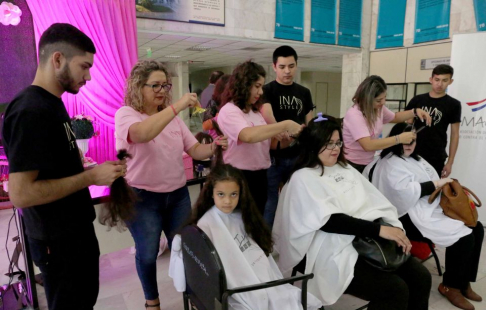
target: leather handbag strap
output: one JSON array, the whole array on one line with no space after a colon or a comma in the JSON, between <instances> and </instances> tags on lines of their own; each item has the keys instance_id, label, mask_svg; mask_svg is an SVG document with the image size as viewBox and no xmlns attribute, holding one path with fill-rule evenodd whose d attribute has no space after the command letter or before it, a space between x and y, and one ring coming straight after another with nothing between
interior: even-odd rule
<instances>
[{"instance_id":1,"label":"leather handbag strap","mask_svg":"<svg viewBox=\"0 0 486 310\"><path fill-rule=\"evenodd\" d=\"M472 195L475 199L477 201L473 201L473 202L476 206L477 207L481 207L482 205L482 204L480 200L471 190L464 186L462 186L462 188Z\"/></svg>"},{"instance_id":2,"label":"leather handbag strap","mask_svg":"<svg viewBox=\"0 0 486 310\"><path fill-rule=\"evenodd\" d=\"M436 198L442 190L442 188L438 188L429 196L428 203L431 204L432 204L432 203Z\"/></svg>"}]
</instances>

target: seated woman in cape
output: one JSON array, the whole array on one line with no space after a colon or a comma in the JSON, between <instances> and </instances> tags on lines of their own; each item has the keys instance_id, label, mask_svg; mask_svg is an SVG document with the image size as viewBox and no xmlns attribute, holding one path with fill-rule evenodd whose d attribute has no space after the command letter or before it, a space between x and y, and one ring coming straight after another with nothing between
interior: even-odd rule
<instances>
[{"instance_id":1,"label":"seated woman in cape","mask_svg":"<svg viewBox=\"0 0 486 310\"><path fill-rule=\"evenodd\" d=\"M242 172L230 165L221 164L213 168L196 203L192 222L197 224L208 236L214 245L222 262L225 271L228 289L282 279L283 277L271 255L273 244L270 232L249 191L248 185ZM239 310L293 310L302 309L301 300L301 289L288 284L270 288L232 295L229 299L230 309ZM174 284L177 277L184 275L184 271L175 272L177 260L181 259L180 247L174 244L180 242L180 238L175 238L171 258L171 263L169 275L174 278ZM307 309L319 309L323 304L314 296L308 294ZM182 291L186 288L179 287L178 291Z\"/></svg>"},{"instance_id":2,"label":"seated woman in cape","mask_svg":"<svg viewBox=\"0 0 486 310\"><path fill-rule=\"evenodd\" d=\"M292 269L306 256L305 273L313 272L315 276L308 284L309 292L320 298L324 305L332 305L345 293L370 301L368 309L427 309L431 283L431 276L427 269L414 258L409 259L394 272L386 272L373 267L362 258L353 247L352 242L355 236L368 237L380 237L394 241L406 252L410 251L411 245L403 230L395 208L387 199L354 168L347 164L344 155L341 128L333 117L328 116L313 119L297 138L303 149L288 183L284 187L280 196L273 231L276 251L280 254L279 267L284 273ZM380 218L393 226L383 226L373 221Z\"/></svg>"},{"instance_id":3,"label":"seated woman in cape","mask_svg":"<svg viewBox=\"0 0 486 310\"><path fill-rule=\"evenodd\" d=\"M416 144L413 140L409 145L398 144L383 150L372 172L372 182L390 201L397 209L400 220L407 232L407 236L412 240L422 241L424 237L430 240L437 245L446 248L445 271L442 282L439 286L439 292L443 295L453 304L462 309L474 309L473 305L464 298L476 301L482 301L481 297L472 290L470 282L475 282L478 268L484 232L483 225L478 221L476 228L471 229L465 226L462 221L455 220L444 215L439 203L440 195L430 205L428 202L429 196L437 187L441 187L452 180L448 178L441 179L434 168L426 161L414 153ZM394 126L390 132L390 136L413 130L412 126L402 123ZM371 168L374 163L365 170L365 176Z\"/></svg>"}]
</instances>

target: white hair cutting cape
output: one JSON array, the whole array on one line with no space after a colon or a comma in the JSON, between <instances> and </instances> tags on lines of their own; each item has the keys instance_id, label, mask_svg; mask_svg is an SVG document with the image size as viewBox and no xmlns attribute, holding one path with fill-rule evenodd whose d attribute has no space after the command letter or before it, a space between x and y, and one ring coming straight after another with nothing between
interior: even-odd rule
<instances>
[{"instance_id":1,"label":"white hair cutting cape","mask_svg":"<svg viewBox=\"0 0 486 310\"><path fill-rule=\"evenodd\" d=\"M473 231L461 221L455 220L444 215L442 209L439 204L440 200L440 195L434 200L432 204L428 203L429 195L421 197L421 183L440 179L435 169L428 162L423 159L418 161L411 157L405 157L401 158L393 154L389 154L383 158L377 161L372 178L372 182L391 202L398 209L398 215L402 216L408 213L411 220L424 237L429 239L438 246L447 247L455 243L462 237L469 234Z\"/></svg>"},{"instance_id":2,"label":"white hair cutting cape","mask_svg":"<svg viewBox=\"0 0 486 310\"><path fill-rule=\"evenodd\" d=\"M397 217L396 208L370 183L356 170L350 166L343 168L338 163L331 167L325 167L322 177L320 168L304 168L297 171L292 175L290 180L284 187L280 196L273 229L276 250L280 255L278 266L284 273L291 269L307 255L305 273L314 273L315 277L309 281L309 292L320 298L324 305L334 304L347 288L354 277L354 267L359 256L351 243L356 236L350 235L327 233L319 229L326 223L332 214L342 213L357 218L371 221L380 218L396 227L403 228Z\"/></svg>"},{"instance_id":3,"label":"white hair cutting cape","mask_svg":"<svg viewBox=\"0 0 486 310\"><path fill-rule=\"evenodd\" d=\"M230 214L226 214L214 207L204 214L197 224L208 236L214 245L223 264L225 271L228 288L232 288L276 280L283 277L271 255L267 257L263 251L254 240L248 237L245 231L241 214L238 210ZM229 299L230 309L239 310L294 310L302 309L301 300L301 290L293 285L288 284L265 289L232 295ZM308 310L322 308L322 303L314 296L308 293Z\"/></svg>"}]
</instances>

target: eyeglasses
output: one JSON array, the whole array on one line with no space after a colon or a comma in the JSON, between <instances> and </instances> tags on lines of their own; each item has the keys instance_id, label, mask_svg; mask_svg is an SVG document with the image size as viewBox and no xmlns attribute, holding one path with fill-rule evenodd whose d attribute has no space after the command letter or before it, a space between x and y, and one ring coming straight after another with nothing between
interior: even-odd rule
<instances>
[{"instance_id":1,"label":"eyeglasses","mask_svg":"<svg viewBox=\"0 0 486 310\"><path fill-rule=\"evenodd\" d=\"M153 92L157 93L161 91L162 89L163 88L165 92L167 92L171 90L172 84L164 84L164 85L156 83L157 84L144 84L144 86L148 86L152 88Z\"/></svg>"},{"instance_id":2,"label":"eyeglasses","mask_svg":"<svg viewBox=\"0 0 486 310\"><path fill-rule=\"evenodd\" d=\"M325 145L325 148L328 150L333 150L337 147L341 148L343 146L343 142L341 141L339 141L335 143L329 143Z\"/></svg>"}]
</instances>

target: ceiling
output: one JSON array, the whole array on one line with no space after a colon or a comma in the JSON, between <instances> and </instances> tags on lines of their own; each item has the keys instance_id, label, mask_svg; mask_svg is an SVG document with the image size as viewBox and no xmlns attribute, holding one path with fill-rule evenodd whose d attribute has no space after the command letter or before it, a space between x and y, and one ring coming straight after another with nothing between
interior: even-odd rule
<instances>
[{"instance_id":1,"label":"ceiling","mask_svg":"<svg viewBox=\"0 0 486 310\"><path fill-rule=\"evenodd\" d=\"M151 32L138 30L138 48L139 60L152 59L164 62L176 62L187 61L189 65L189 72L193 72L210 68L229 66L251 59L263 65L272 63L272 55L275 48L282 45L291 45L297 51L299 68L303 71L315 71L342 72L342 55L356 53L360 50L355 48L279 40L275 41L251 40L224 36L224 40L219 36L202 36L191 34L185 34L165 32ZM149 48L151 52L151 58L148 54Z\"/></svg>"}]
</instances>

